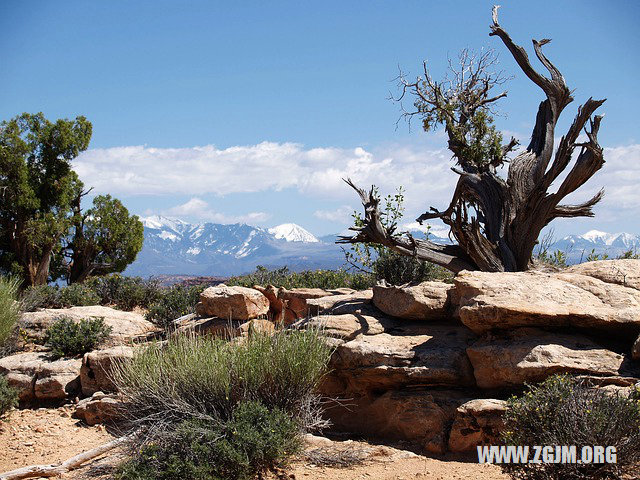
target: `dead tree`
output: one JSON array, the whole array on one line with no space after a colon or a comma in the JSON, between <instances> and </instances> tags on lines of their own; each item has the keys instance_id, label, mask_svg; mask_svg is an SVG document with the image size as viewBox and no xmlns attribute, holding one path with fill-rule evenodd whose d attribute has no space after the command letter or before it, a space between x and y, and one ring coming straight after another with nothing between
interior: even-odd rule
<instances>
[{"instance_id":1,"label":"dead tree","mask_svg":"<svg viewBox=\"0 0 640 480\"><path fill-rule=\"evenodd\" d=\"M345 181L359 193L365 210L364 225L351 228L357 232L353 237L340 237L339 243L370 243L383 245L397 252L440 265L456 272L466 269L488 271L523 271L530 267L534 248L541 230L555 218L593 216L592 208L603 196L602 190L586 202L576 205L560 204L565 197L579 188L604 164L603 151L596 140L602 116L593 114L604 101L590 99L581 106L567 133L561 139L554 156L554 140L555 126L562 111L573 99L561 73L542 52L542 47L551 40L532 41L536 56L550 74L550 78L534 70L524 48L516 44L498 22L498 6L494 9L490 35L500 38L527 77L543 91L547 98L540 103L529 145L510 162L507 156L517 145L515 138L503 145L499 134L491 124L491 105L507 93L491 96L491 88L502 83L503 78L488 71L493 61L487 54L470 60L466 52L462 54L462 67L452 81L438 83L432 80L425 66L424 75L411 84L402 78L403 95L409 91L415 98L416 110L404 115L421 117L425 131L437 124L442 124L448 136L448 145L457 163L452 169L459 177L451 202L443 212L434 208L418 217L417 222L439 219L449 226L451 235L458 245L440 245L386 228L381 221L376 197L373 188L368 192L358 187L350 180ZM571 168L554 193L547 192L551 185L568 168L576 147L580 150ZM496 169L509 162L507 179L501 178ZM583 130L587 140L578 144L578 137Z\"/></svg>"}]
</instances>

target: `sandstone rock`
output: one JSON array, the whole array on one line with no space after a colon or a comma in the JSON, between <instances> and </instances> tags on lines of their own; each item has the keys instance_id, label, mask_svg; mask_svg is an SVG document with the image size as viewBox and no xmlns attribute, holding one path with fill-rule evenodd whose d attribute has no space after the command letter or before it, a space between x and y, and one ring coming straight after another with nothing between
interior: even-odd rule
<instances>
[{"instance_id":1,"label":"sandstone rock","mask_svg":"<svg viewBox=\"0 0 640 480\"><path fill-rule=\"evenodd\" d=\"M34 312L27 312L23 314L19 322L19 327L26 332L28 338L37 342L44 342L46 329L59 318L67 317L77 321L88 318L104 318L104 322L112 329L107 343L112 345L125 343L138 336L157 330L152 323L144 319L143 315L132 312L126 312L103 306L79 306L63 309L45 309Z\"/></svg>"},{"instance_id":2,"label":"sandstone rock","mask_svg":"<svg viewBox=\"0 0 640 480\"><path fill-rule=\"evenodd\" d=\"M386 328L392 328L398 325L398 321L387 317L366 315L362 314L344 314L340 315L320 315L306 319L302 319L294 324L294 328L316 328L321 329L323 334L338 339L346 341L354 339L358 335L376 335L384 332Z\"/></svg>"},{"instance_id":3,"label":"sandstone rock","mask_svg":"<svg viewBox=\"0 0 640 480\"><path fill-rule=\"evenodd\" d=\"M640 290L640 260L636 259L620 259L618 260L607 260L588 262L572 266L564 271L568 273L575 273L590 276L606 282L625 286Z\"/></svg>"},{"instance_id":4,"label":"sandstone rock","mask_svg":"<svg viewBox=\"0 0 640 480\"><path fill-rule=\"evenodd\" d=\"M102 392L96 392L91 397L83 399L76 405L73 417L84 421L87 425L92 426L98 424L110 423L117 419L119 415L119 402L115 394L108 395Z\"/></svg>"},{"instance_id":5,"label":"sandstone rock","mask_svg":"<svg viewBox=\"0 0 640 480\"><path fill-rule=\"evenodd\" d=\"M618 376L623 365L624 357L601 347L583 335L551 333L531 328L524 328L509 332L486 336L466 349L471 361L478 386L482 388L498 388L519 386L527 382L537 382L557 373L578 373L605 377Z\"/></svg>"},{"instance_id":6,"label":"sandstone rock","mask_svg":"<svg viewBox=\"0 0 640 480\"><path fill-rule=\"evenodd\" d=\"M87 353L83 356L80 372L80 381L83 395L89 396L99 391L104 392L115 392L116 388L110 377L114 367L119 362L125 361L133 357L133 348L126 346L119 346L107 349L99 350Z\"/></svg>"},{"instance_id":7,"label":"sandstone rock","mask_svg":"<svg viewBox=\"0 0 640 480\"><path fill-rule=\"evenodd\" d=\"M370 304L373 296L373 290L363 290L351 294L341 295L334 295L313 299L307 300L310 315L316 315L321 313L338 315L340 314L353 313L362 309L366 306Z\"/></svg>"},{"instance_id":8,"label":"sandstone rock","mask_svg":"<svg viewBox=\"0 0 640 480\"><path fill-rule=\"evenodd\" d=\"M20 400L26 402L38 401L47 402L63 400L69 395L75 395L80 389L79 375L81 364L81 359L65 359L51 360L46 353L38 352L28 352L0 358L0 373L5 374L9 384L19 391Z\"/></svg>"},{"instance_id":9,"label":"sandstone rock","mask_svg":"<svg viewBox=\"0 0 640 480\"><path fill-rule=\"evenodd\" d=\"M214 287L210 287L203 291L200 296L200 301L196 308L196 313L203 317L217 317L229 320L250 320L267 314L270 306L267 297L255 289L243 287L235 286L230 287L223 284Z\"/></svg>"},{"instance_id":10,"label":"sandstone rock","mask_svg":"<svg viewBox=\"0 0 640 480\"><path fill-rule=\"evenodd\" d=\"M596 329L612 333L637 332L640 327L640 291L620 285L605 282L589 276L573 273L554 273L528 272L506 273L470 272L464 271L455 278L456 291L454 296L459 305L459 315L462 322L475 332L480 333L492 329L508 329L526 326L555 327L569 326Z\"/></svg>"},{"instance_id":11,"label":"sandstone rock","mask_svg":"<svg viewBox=\"0 0 640 480\"><path fill-rule=\"evenodd\" d=\"M283 303L285 311L285 324L288 325L296 321L309 315L309 309L308 300L321 298L329 296L333 296L330 292L317 288L296 288L288 290L281 287L278 292L278 299Z\"/></svg>"},{"instance_id":12,"label":"sandstone rock","mask_svg":"<svg viewBox=\"0 0 640 480\"><path fill-rule=\"evenodd\" d=\"M272 334L275 330L275 326L271 321L262 319L255 319L248 322L244 323L238 327L236 333L241 336L248 336L250 331L261 334Z\"/></svg>"},{"instance_id":13,"label":"sandstone rock","mask_svg":"<svg viewBox=\"0 0 640 480\"><path fill-rule=\"evenodd\" d=\"M359 396L327 409L326 414L331 421L335 430L353 433L375 439L396 440L407 441L431 453L443 453L446 449L448 428L456 412L456 408L470 399L456 390L427 390L418 388L404 391L390 391L380 395Z\"/></svg>"},{"instance_id":14,"label":"sandstone rock","mask_svg":"<svg viewBox=\"0 0 640 480\"><path fill-rule=\"evenodd\" d=\"M236 330L243 322L214 317L201 317L197 314L190 314L179 318L174 321L175 328L175 332L179 334L188 333L195 333L201 335L208 335L226 338L233 338L236 334Z\"/></svg>"},{"instance_id":15,"label":"sandstone rock","mask_svg":"<svg viewBox=\"0 0 640 480\"><path fill-rule=\"evenodd\" d=\"M410 286L395 286L377 285L373 287L373 304L384 313L391 316L405 319L424 320L444 319L448 314L449 305L448 294L453 285L440 282L424 282L418 285Z\"/></svg>"},{"instance_id":16,"label":"sandstone rock","mask_svg":"<svg viewBox=\"0 0 640 480\"><path fill-rule=\"evenodd\" d=\"M282 300L278 298L279 289L271 285L264 287L257 285L253 286L253 288L261 292L268 300L270 305L269 312L269 317L274 323L279 324L285 322L285 306Z\"/></svg>"},{"instance_id":17,"label":"sandstone rock","mask_svg":"<svg viewBox=\"0 0 640 480\"><path fill-rule=\"evenodd\" d=\"M375 335L360 335L338 346L333 355L330 364L333 374L343 378L348 392L361 392L379 390L395 389L410 385L449 386L469 386L475 383L471 365L466 354L466 348L476 337L464 326L408 324L402 323L388 332Z\"/></svg>"},{"instance_id":18,"label":"sandstone rock","mask_svg":"<svg viewBox=\"0 0 640 480\"><path fill-rule=\"evenodd\" d=\"M505 426L502 417L507 409L506 401L494 399L475 399L458 407L450 432L448 444L449 451L460 452L476 451L476 447L480 445L499 445L501 432Z\"/></svg>"}]
</instances>

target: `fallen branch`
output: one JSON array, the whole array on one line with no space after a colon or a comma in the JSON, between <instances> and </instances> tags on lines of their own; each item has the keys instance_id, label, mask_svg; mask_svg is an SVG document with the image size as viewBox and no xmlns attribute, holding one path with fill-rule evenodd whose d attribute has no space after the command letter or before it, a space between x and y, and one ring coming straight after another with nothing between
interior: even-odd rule
<instances>
[{"instance_id":1,"label":"fallen branch","mask_svg":"<svg viewBox=\"0 0 640 480\"><path fill-rule=\"evenodd\" d=\"M36 465L25 467L0 474L0 480L14 480L41 477L51 477L58 476L81 467L85 463L123 444L132 438L133 434L122 437L83 453L77 455L61 463L45 465Z\"/></svg>"}]
</instances>

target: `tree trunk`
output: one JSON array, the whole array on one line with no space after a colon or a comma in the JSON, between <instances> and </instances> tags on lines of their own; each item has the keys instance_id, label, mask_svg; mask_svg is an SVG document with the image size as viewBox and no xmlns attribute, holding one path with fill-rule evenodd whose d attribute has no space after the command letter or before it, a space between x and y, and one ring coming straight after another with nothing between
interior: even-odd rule
<instances>
[{"instance_id":1,"label":"tree trunk","mask_svg":"<svg viewBox=\"0 0 640 480\"><path fill-rule=\"evenodd\" d=\"M551 40L532 41L536 56L550 73L550 79L534 70L524 49L514 43L508 34L498 23L497 7L494 8L490 35L499 37L528 78L544 91L547 98L540 103L530 143L524 151L511 161L506 181L496 173L494 162L484 169L479 168L463 158L457 158L463 169L452 169L459 177L453 197L448 208L442 212L432 208L416 220L421 223L426 220L439 219L448 225L458 246L437 245L425 240L416 240L410 234L396 235L381 224L377 201L372 190L368 193L346 180L359 194L365 209L365 226L352 229L358 232L354 237L340 237L338 243L355 243L360 242L382 244L395 251L437 264L456 272L465 269L489 271L521 271L530 268L533 251L541 230L555 218L564 217L593 216L592 208L603 196L602 190L588 201L577 205L560 205L562 199L582 186L604 164L603 151L596 140L602 116L591 116L604 101L590 99L578 109L578 113L568 131L561 139L554 156L554 137L556 124L562 111L573 99L561 73L542 53L542 46ZM573 165L555 193L548 193L549 186L565 171L577 146L580 150ZM507 152L517 143L513 140L503 147L503 156L496 163L501 164ZM587 136L587 142L576 143L583 128ZM494 101L498 97L484 99L484 103ZM450 132L450 148L455 139Z\"/></svg>"}]
</instances>

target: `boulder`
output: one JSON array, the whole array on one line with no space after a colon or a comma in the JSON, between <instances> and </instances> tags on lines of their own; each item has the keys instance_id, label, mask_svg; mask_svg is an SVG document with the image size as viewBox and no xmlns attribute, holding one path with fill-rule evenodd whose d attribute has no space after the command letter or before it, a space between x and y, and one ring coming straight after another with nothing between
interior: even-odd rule
<instances>
[{"instance_id":1,"label":"boulder","mask_svg":"<svg viewBox=\"0 0 640 480\"><path fill-rule=\"evenodd\" d=\"M279 289L271 285L267 285L267 287L263 287L258 285L252 287L257 290L267 297L270 305L269 312L269 318L278 325L285 321L285 306L282 301L278 297Z\"/></svg>"},{"instance_id":2,"label":"boulder","mask_svg":"<svg viewBox=\"0 0 640 480\"><path fill-rule=\"evenodd\" d=\"M139 313L121 311L109 307L101 306L79 306L63 309L45 309L34 312L27 312L22 315L19 324L20 329L24 331L28 339L41 343L45 340L46 329L59 318L66 317L76 321L88 318L104 318L105 324L111 327L111 332L106 343L112 345L127 343L137 337L158 330L156 326L147 320Z\"/></svg>"},{"instance_id":3,"label":"boulder","mask_svg":"<svg viewBox=\"0 0 640 480\"><path fill-rule=\"evenodd\" d=\"M99 391L104 392L115 392L116 388L111 379L111 375L114 367L120 362L133 358L133 348L128 346L119 346L106 349L94 351L85 354L82 360L82 365L80 371L80 380L82 392L85 396L89 396Z\"/></svg>"},{"instance_id":4,"label":"boulder","mask_svg":"<svg viewBox=\"0 0 640 480\"><path fill-rule=\"evenodd\" d=\"M458 313L462 322L477 334L493 329L511 329L515 327L578 327L618 334L640 331L640 291L624 286L603 281L593 277L574 273L552 273L534 272L498 273L462 271L454 280L456 291L454 297L458 305Z\"/></svg>"},{"instance_id":5,"label":"boulder","mask_svg":"<svg viewBox=\"0 0 640 480\"><path fill-rule=\"evenodd\" d=\"M375 316L358 313L350 313L338 315L320 315L301 320L292 325L296 328L316 328L321 330L324 335L337 339L345 341L351 340L360 334L365 335L376 335L384 332L386 328L392 328L398 325L398 321L387 317Z\"/></svg>"},{"instance_id":6,"label":"boulder","mask_svg":"<svg viewBox=\"0 0 640 480\"><path fill-rule=\"evenodd\" d=\"M275 327L271 321L263 319L255 319L248 322L242 324L236 329L236 334L240 336L248 336L250 331L260 334L265 334L269 335L275 332Z\"/></svg>"},{"instance_id":7,"label":"boulder","mask_svg":"<svg viewBox=\"0 0 640 480\"><path fill-rule=\"evenodd\" d=\"M334 352L330 364L331 374L343 378L347 392L366 392L401 388L405 386L471 386L475 384L472 368L465 350L476 337L466 327L454 325L420 324L402 322L397 327L391 328L387 332L374 335L359 334L353 339L339 345Z\"/></svg>"},{"instance_id":8,"label":"boulder","mask_svg":"<svg viewBox=\"0 0 640 480\"><path fill-rule=\"evenodd\" d=\"M195 333L201 335L208 335L226 338L233 338L236 334L236 330L243 322L214 317L202 317L197 314L189 314L174 320L175 332L179 334L186 333Z\"/></svg>"},{"instance_id":9,"label":"boulder","mask_svg":"<svg viewBox=\"0 0 640 480\"><path fill-rule=\"evenodd\" d=\"M556 373L568 373L585 374L603 377L615 377L620 374L625 358L621 355L605 349L583 335L571 334L551 333L531 328L522 328L514 331L487 335L469 347L467 353L472 364L477 385L482 388L500 388L521 386L526 382L538 382Z\"/></svg>"},{"instance_id":10,"label":"boulder","mask_svg":"<svg viewBox=\"0 0 640 480\"><path fill-rule=\"evenodd\" d=\"M447 447L447 432L458 407L470 399L456 390L429 390L417 388L412 390L389 391L379 395L369 395L352 397L348 400L326 409L326 414L332 423L334 430L365 436L372 439L397 440L409 442L419 448L432 453L443 453Z\"/></svg>"},{"instance_id":11,"label":"boulder","mask_svg":"<svg viewBox=\"0 0 640 480\"><path fill-rule=\"evenodd\" d=\"M78 402L73 413L73 417L84 421L87 425L92 426L98 424L110 423L116 420L119 416L119 402L115 394L108 395L102 392L96 392L90 397L82 400Z\"/></svg>"},{"instance_id":12,"label":"boulder","mask_svg":"<svg viewBox=\"0 0 640 480\"><path fill-rule=\"evenodd\" d=\"M313 299L307 300L310 315L316 315L321 313L338 315L341 314L353 313L357 311L361 311L367 307L371 302L373 295L373 290L364 290L349 294L334 295Z\"/></svg>"},{"instance_id":13,"label":"boulder","mask_svg":"<svg viewBox=\"0 0 640 480\"><path fill-rule=\"evenodd\" d=\"M270 306L268 298L257 290L250 288L235 286L230 287L223 284L217 286L208 288L203 291L200 296L200 301L196 307L196 313L203 317L216 317L228 320L239 320L244 321L253 319L263 315L267 315Z\"/></svg>"},{"instance_id":14,"label":"boulder","mask_svg":"<svg viewBox=\"0 0 640 480\"><path fill-rule=\"evenodd\" d=\"M333 294L325 290L318 288L296 288L288 290L281 287L278 292L278 298L282 303L284 307L285 315L284 321L286 325L293 323L297 320L309 316L309 309L308 300L321 298L329 296L333 296Z\"/></svg>"},{"instance_id":15,"label":"boulder","mask_svg":"<svg viewBox=\"0 0 640 480\"><path fill-rule=\"evenodd\" d=\"M373 304L380 310L386 314L395 317L413 320L433 320L442 319L448 316L448 309L449 305L448 294L453 285L435 281L433 282L425 282L412 286L397 286L377 285L373 287Z\"/></svg>"},{"instance_id":16,"label":"boulder","mask_svg":"<svg viewBox=\"0 0 640 480\"><path fill-rule=\"evenodd\" d=\"M617 260L607 260L587 262L569 267L564 271L567 273L575 273L590 276L606 282L621 285L640 290L640 260L636 259L619 259Z\"/></svg>"},{"instance_id":17,"label":"boulder","mask_svg":"<svg viewBox=\"0 0 640 480\"><path fill-rule=\"evenodd\" d=\"M20 400L27 403L36 402L52 402L64 400L68 396L72 396L78 393L80 389L79 375L82 361L78 359L63 359L51 360L47 353L37 352L28 352L0 358L0 374L5 374L9 384L18 390Z\"/></svg>"},{"instance_id":18,"label":"boulder","mask_svg":"<svg viewBox=\"0 0 640 480\"><path fill-rule=\"evenodd\" d=\"M480 445L501 445L500 435L504 427L503 416L507 409L506 401L494 399L474 399L457 408L449 436L448 445L449 450L453 452L463 452L476 451L476 447Z\"/></svg>"}]
</instances>

